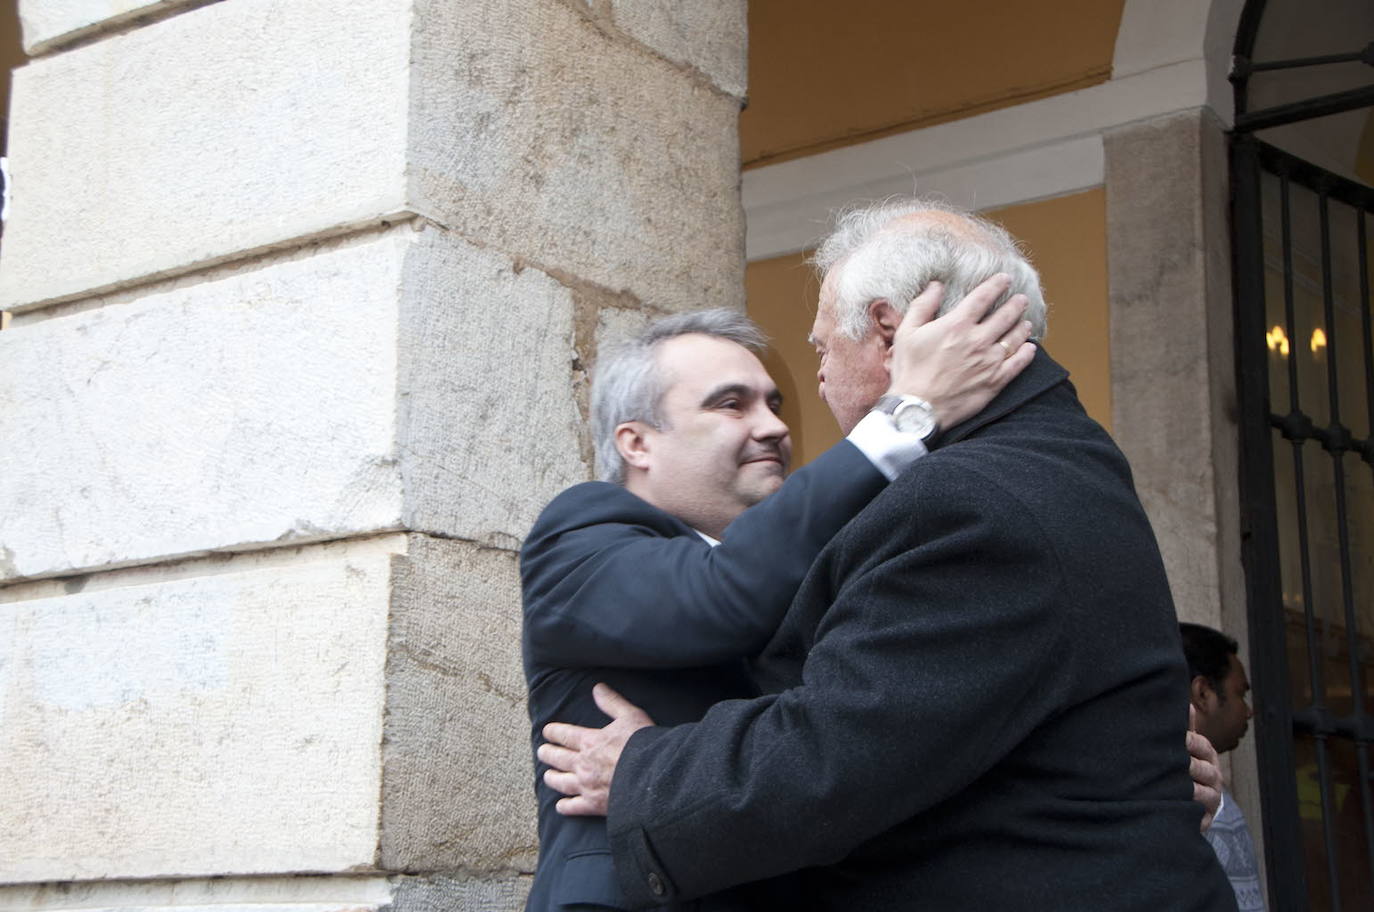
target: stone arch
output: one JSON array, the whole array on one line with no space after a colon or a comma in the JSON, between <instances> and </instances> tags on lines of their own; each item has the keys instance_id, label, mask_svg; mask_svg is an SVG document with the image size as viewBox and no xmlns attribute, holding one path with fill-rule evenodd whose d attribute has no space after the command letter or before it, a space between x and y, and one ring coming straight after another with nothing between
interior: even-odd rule
<instances>
[{"instance_id":1,"label":"stone arch","mask_svg":"<svg viewBox=\"0 0 1374 912\"><path fill-rule=\"evenodd\" d=\"M1176 63L1199 61L1204 66L1199 78L1205 79L1207 103L1228 127L1233 115L1232 92L1227 78L1236 31L1245 4L1244 0L1125 0L1113 60L1113 79Z\"/></svg>"}]
</instances>

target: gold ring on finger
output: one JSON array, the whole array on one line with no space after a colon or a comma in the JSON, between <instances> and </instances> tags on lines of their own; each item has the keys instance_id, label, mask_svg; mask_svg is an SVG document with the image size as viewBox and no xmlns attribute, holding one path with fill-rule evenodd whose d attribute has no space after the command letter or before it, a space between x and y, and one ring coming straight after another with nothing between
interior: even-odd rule
<instances>
[{"instance_id":1,"label":"gold ring on finger","mask_svg":"<svg viewBox=\"0 0 1374 912\"><path fill-rule=\"evenodd\" d=\"M1003 340L997 340L997 344L1001 346L1004 352L1004 360L1010 357L1012 353L1011 347Z\"/></svg>"}]
</instances>

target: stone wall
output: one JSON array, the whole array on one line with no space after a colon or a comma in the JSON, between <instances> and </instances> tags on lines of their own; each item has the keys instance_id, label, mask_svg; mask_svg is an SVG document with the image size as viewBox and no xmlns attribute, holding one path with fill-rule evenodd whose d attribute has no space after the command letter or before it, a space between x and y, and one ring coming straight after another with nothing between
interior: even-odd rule
<instances>
[{"instance_id":1,"label":"stone wall","mask_svg":"<svg viewBox=\"0 0 1374 912\"><path fill-rule=\"evenodd\" d=\"M0 885L2 909L240 906L306 910L519 908L536 855L519 633L516 551L538 508L560 488L589 476L585 379L603 339L664 311L742 304L743 255L736 124L744 83L744 0L685 5L665 0L375 0L342 8L334 0L20 1L30 64L15 74L9 145L14 197L0 252L0 305L15 316L0 337Z\"/></svg>"}]
</instances>

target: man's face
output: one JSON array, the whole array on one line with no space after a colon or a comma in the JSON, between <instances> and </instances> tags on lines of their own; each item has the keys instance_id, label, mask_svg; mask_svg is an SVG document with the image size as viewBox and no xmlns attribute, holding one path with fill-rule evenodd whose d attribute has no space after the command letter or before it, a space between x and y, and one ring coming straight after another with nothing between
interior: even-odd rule
<instances>
[{"instance_id":1,"label":"man's face","mask_svg":"<svg viewBox=\"0 0 1374 912\"><path fill-rule=\"evenodd\" d=\"M1220 754L1234 749L1247 731L1252 712L1246 698L1250 688L1243 665L1235 655L1229 655L1229 671L1222 682L1221 695L1209 689L1206 694L1203 717L1198 729L1208 738Z\"/></svg>"},{"instance_id":2,"label":"man's face","mask_svg":"<svg viewBox=\"0 0 1374 912\"><path fill-rule=\"evenodd\" d=\"M818 310L810 337L820 359L818 372L819 394L831 410L844 433L848 434L890 386L890 378L887 363L887 345L876 327L872 326L864 338L854 340L840 333L834 318L835 304L835 280L841 264L828 273L822 285Z\"/></svg>"},{"instance_id":3,"label":"man's face","mask_svg":"<svg viewBox=\"0 0 1374 912\"><path fill-rule=\"evenodd\" d=\"M758 359L744 347L726 340L701 334L690 334L667 339L658 348L658 365L667 383L660 410L665 427L645 430L642 485L636 493L706 533L716 535L742 511L780 488L790 461L791 445L788 429L778 416L782 396Z\"/></svg>"}]
</instances>

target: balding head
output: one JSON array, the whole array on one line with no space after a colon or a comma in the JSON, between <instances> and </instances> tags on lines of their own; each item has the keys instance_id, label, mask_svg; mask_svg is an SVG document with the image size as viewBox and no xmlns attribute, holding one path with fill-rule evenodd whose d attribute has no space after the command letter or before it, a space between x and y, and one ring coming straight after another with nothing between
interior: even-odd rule
<instances>
[{"instance_id":1,"label":"balding head","mask_svg":"<svg viewBox=\"0 0 1374 912\"><path fill-rule=\"evenodd\" d=\"M935 209L924 209L895 217L881 230L913 232L929 228L938 228L970 242L977 242L981 237L980 228L966 215L949 210Z\"/></svg>"},{"instance_id":2,"label":"balding head","mask_svg":"<svg viewBox=\"0 0 1374 912\"><path fill-rule=\"evenodd\" d=\"M941 312L952 307L981 282L1002 271L1012 277L1011 286L998 305L1017 292L1029 298L1025 318L1032 323L1032 339L1041 340L1045 332L1045 305L1038 275L1009 234L996 224L939 201L917 198L904 198L850 210L840 215L834 230L821 244L812 260L823 281L822 304L832 307L837 330L857 340L870 330L868 304L882 299L903 314L911 301L932 281L942 281L946 287Z\"/></svg>"}]
</instances>

